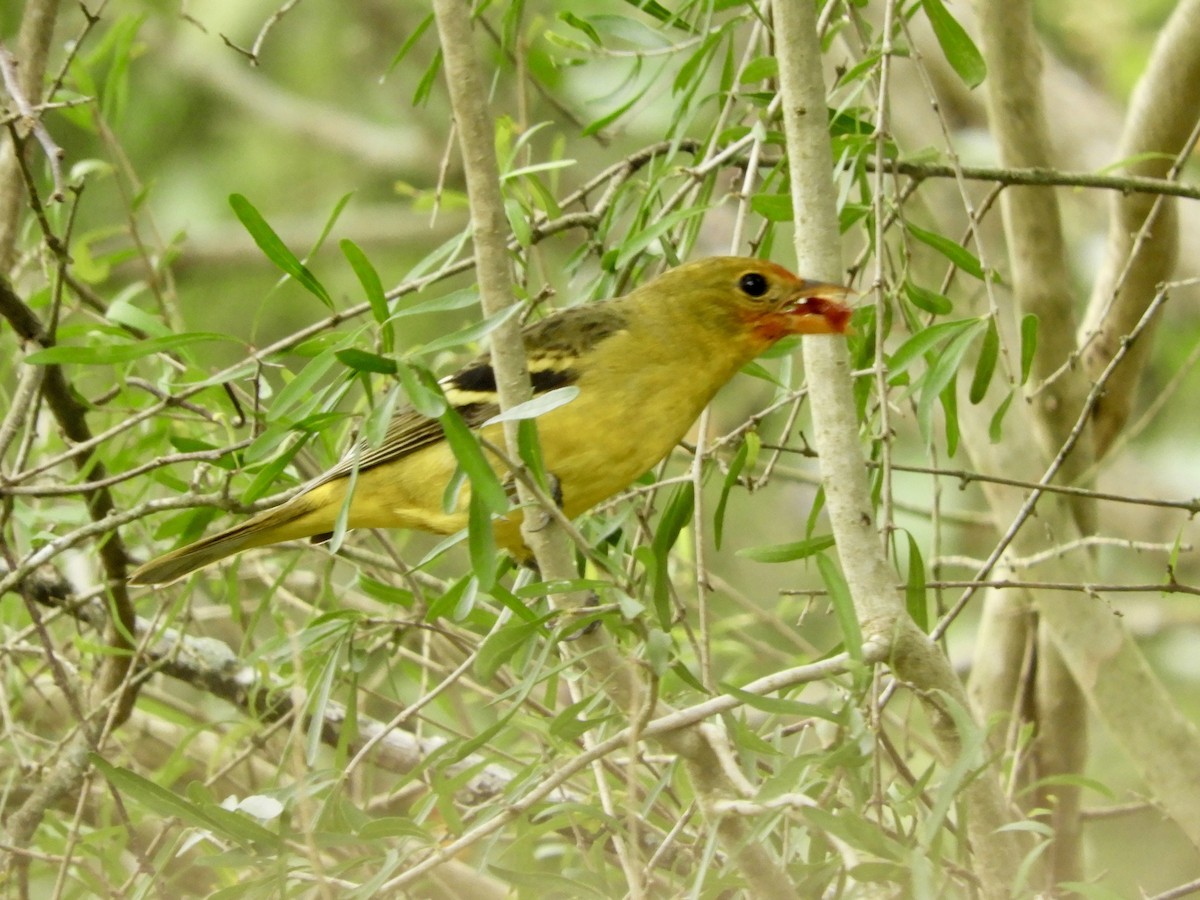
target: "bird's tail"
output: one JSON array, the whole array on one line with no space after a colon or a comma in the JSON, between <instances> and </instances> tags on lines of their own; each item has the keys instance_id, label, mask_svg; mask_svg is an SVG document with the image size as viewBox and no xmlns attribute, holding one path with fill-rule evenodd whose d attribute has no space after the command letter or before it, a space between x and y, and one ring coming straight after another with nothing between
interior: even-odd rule
<instances>
[{"instance_id":1,"label":"bird's tail","mask_svg":"<svg viewBox=\"0 0 1200 900\"><path fill-rule=\"evenodd\" d=\"M148 585L168 583L199 569L243 550L322 533L331 530L332 524L315 520L329 517L320 515L321 510L313 508L314 504L304 502L308 495L303 495L290 502L260 513L240 524L153 559L134 570L128 578L129 584Z\"/></svg>"}]
</instances>

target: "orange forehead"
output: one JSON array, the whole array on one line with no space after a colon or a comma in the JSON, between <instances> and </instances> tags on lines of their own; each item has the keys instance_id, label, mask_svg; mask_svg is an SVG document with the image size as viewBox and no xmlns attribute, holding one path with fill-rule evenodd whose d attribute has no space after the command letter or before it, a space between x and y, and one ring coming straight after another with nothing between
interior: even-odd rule
<instances>
[{"instance_id":1,"label":"orange forehead","mask_svg":"<svg viewBox=\"0 0 1200 900\"><path fill-rule=\"evenodd\" d=\"M769 261L762 261L761 264L764 270L768 271L785 280L794 282L798 282L800 279L788 269L776 263Z\"/></svg>"}]
</instances>

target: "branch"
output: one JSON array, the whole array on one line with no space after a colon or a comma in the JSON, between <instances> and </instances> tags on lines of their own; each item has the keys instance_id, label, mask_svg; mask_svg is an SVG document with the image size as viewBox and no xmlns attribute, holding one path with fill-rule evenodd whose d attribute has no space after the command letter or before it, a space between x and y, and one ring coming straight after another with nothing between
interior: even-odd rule
<instances>
[{"instance_id":1,"label":"branch","mask_svg":"<svg viewBox=\"0 0 1200 900\"><path fill-rule=\"evenodd\" d=\"M1114 355L1122 335L1129 333L1162 283L1171 277L1177 251L1177 222L1173 203L1161 197L1125 195L1112 198L1107 248L1101 274L1094 285L1079 337L1086 372L1094 377ZM1133 175L1175 177L1194 149L1200 132L1200 0L1181 0L1160 33L1147 67L1134 92L1118 152L1119 159L1142 157L1127 167ZM1149 348L1143 347L1130 357L1098 409L1094 426L1096 448L1102 453L1120 433L1128 419Z\"/></svg>"},{"instance_id":2,"label":"branch","mask_svg":"<svg viewBox=\"0 0 1200 900\"><path fill-rule=\"evenodd\" d=\"M463 0L435 0L434 7L446 68L446 75L464 160L481 296L485 315L493 315L513 303L507 244L508 230L495 155L493 125L486 104L486 92L473 49L469 4ZM619 655L603 631L581 634L577 643L581 657L617 705L637 723L627 741L640 739L640 720L669 709L645 689L636 666ZM734 756L723 732L709 724L663 735L664 744L683 759L692 785L707 810L718 800L739 794L739 786L723 763ZM725 847L756 894L769 898L788 898L794 895L791 881L766 848L751 839L743 822L736 817L716 816L716 828ZM509 320L509 327L492 332L492 356L501 408L505 410L530 397L523 342L515 320ZM536 530L528 514L522 524L522 537L533 552L544 579L571 581L577 573L565 537L557 527ZM517 421L504 422L509 457L518 458ZM436 853L383 888L390 891L410 882L414 873L440 856ZM527 508L536 508L527 487L518 479L519 501ZM582 597L559 597L556 606L581 606Z\"/></svg>"},{"instance_id":3,"label":"branch","mask_svg":"<svg viewBox=\"0 0 1200 900\"><path fill-rule=\"evenodd\" d=\"M804 338L804 359L826 503L838 553L865 638L889 646L892 666L899 678L914 684L931 713L943 755L952 761L961 753L960 737L938 692L944 693L958 708L966 709L965 695L946 658L912 620L892 588L895 577L874 524L874 514L855 412L848 351L843 342ZM827 107L814 7L805 3L780 2L772 4L796 230L796 254L806 278L837 279L842 271L835 195L831 177L833 165L825 112ZM1008 820L995 773L985 772L964 791L971 809L968 818L984 894L991 897L1007 896L1020 864L1020 843L1011 833L998 831Z\"/></svg>"},{"instance_id":4,"label":"branch","mask_svg":"<svg viewBox=\"0 0 1200 900\"><path fill-rule=\"evenodd\" d=\"M59 6L58 0L30 0L24 6L15 52L20 64L18 79L20 89L27 98L41 98L49 51L53 39ZM10 140L0 142L0 277L11 271L16 255L16 243L20 228L20 215L25 193L16 144Z\"/></svg>"}]
</instances>

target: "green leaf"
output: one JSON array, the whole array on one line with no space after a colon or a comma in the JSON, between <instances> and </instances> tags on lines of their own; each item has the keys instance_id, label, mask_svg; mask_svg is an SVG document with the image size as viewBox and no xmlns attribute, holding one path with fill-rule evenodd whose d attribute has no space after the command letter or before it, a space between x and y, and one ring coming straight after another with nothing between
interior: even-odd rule
<instances>
[{"instance_id":1,"label":"green leaf","mask_svg":"<svg viewBox=\"0 0 1200 900\"><path fill-rule=\"evenodd\" d=\"M333 309L334 304L329 294L308 268L297 258L246 197L237 193L230 195L229 202L238 218L267 258L321 301L328 309Z\"/></svg>"},{"instance_id":2,"label":"green leaf","mask_svg":"<svg viewBox=\"0 0 1200 900\"><path fill-rule=\"evenodd\" d=\"M434 18L433 13L428 13L405 40L389 64L386 72L390 73L404 58L429 27L433 24Z\"/></svg>"},{"instance_id":3,"label":"green leaf","mask_svg":"<svg viewBox=\"0 0 1200 900\"><path fill-rule=\"evenodd\" d=\"M419 348L421 353L427 355L479 341L503 323L521 311L523 304L514 303L496 314L451 333L433 340Z\"/></svg>"},{"instance_id":4,"label":"green leaf","mask_svg":"<svg viewBox=\"0 0 1200 900\"><path fill-rule=\"evenodd\" d=\"M261 469L243 493L241 499L243 503L252 503L272 489L277 488L279 478L297 454L307 444L308 436L295 440L281 453ZM283 438L290 434L290 429L278 428L283 434L278 434L275 440L264 443L258 453L252 458L251 450L257 449L258 440L247 449L245 456L246 462L252 462L273 450ZM273 431L270 427L263 433L264 437Z\"/></svg>"},{"instance_id":5,"label":"green leaf","mask_svg":"<svg viewBox=\"0 0 1200 900\"><path fill-rule=\"evenodd\" d=\"M901 374L916 360L922 357L942 341L982 321L980 319L972 318L949 321L931 326L918 332L905 341L887 360L888 368L889 382L895 385L897 377Z\"/></svg>"},{"instance_id":6,"label":"green leaf","mask_svg":"<svg viewBox=\"0 0 1200 900\"><path fill-rule=\"evenodd\" d=\"M659 21L689 33L694 33L694 29L670 10L655 0L624 0L627 4L650 15Z\"/></svg>"},{"instance_id":7,"label":"green leaf","mask_svg":"<svg viewBox=\"0 0 1200 900\"><path fill-rule=\"evenodd\" d=\"M816 558L823 581L829 594L834 611L842 630L845 647L851 658L857 661L862 661L862 635L850 591L836 563L826 553L819 553Z\"/></svg>"},{"instance_id":8,"label":"green leaf","mask_svg":"<svg viewBox=\"0 0 1200 900\"><path fill-rule=\"evenodd\" d=\"M745 66L740 75L739 82L745 84L759 81L777 76L779 70L778 59L773 56L762 56L753 60Z\"/></svg>"},{"instance_id":9,"label":"green leaf","mask_svg":"<svg viewBox=\"0 0 1200 900\"><path fill-rule=\"evenodd\" d=\"M434 312L452 311L475 306L479 304L479 292L477 287L471 286L440 295L431 297L409 306L396 309L392 314L388 321L393 322L406 317Z\"/></svg>"},{"instance_id":10,"label":"green leaf","mask_svg":"<svg viewBox=\"0 0 1200 900\"><path fill-rule=\"evenodd\" d=\"M532 419L520 419L518 423L517 435L518 455L522 462L527 468L539 487L547 493L552 493L550 481L546 474L543 457L535 423Z\"/></svg>"},{"instance_id":11,"label":"green leaf","mask_svg":"<svg viewBox=\"0 0 1200 900\"><path fill-rule=\"evenodd\" d=\"M357 588L377 601L385 604L398 606L408 609L412 607L415 599L413 592L390 583L377 580L359 572L357 580Z\"/></svg>"},{"instance_id":12,"label":"green leaf","mask_svg":"<svg viewBox=\"0 0 1200 900\"><path fill-rule=\"evenodd\" d=\"M650 244L688 220L705 214L712 208L706 204L682 209L655 220L653 224L635 234L621 245L616 265L616 269L622 269L643 252Z\"/></svg>"},{"instance_id":13,"label":"green leaf","mask_svg":"<svg viewBox=\"0 0 1200 900\"><path fill-rule=\"evenodd\" d=\"M338 244L350 264L363 289L377 323L382 324L387 322L389 315L388 305L380 276L368 258L358 246L348 239L344 239ZM390 349L385 343L385 349Z\"/></svg>"},{"instance_id":14,"label":"green leaf","mask_svg":"<svg viewBox=\"0 0 1200 900\"><path fill-rule=\"evenodd\" d=\"M664 630L669 630L672 619L669 598L669 567L667 558L681 531L691 519L694 508L694 487L690 481L679 486L672 494L663 512L653 539L652 548L654 563L654 601L660 624Z\"/></svg>"},{"instance_id":15,"label":"green leaf","mask_svg":"<svg viewBox=\"0 0 1200 900\"><path fill-rule=\"evenodd\" d=\"M353 192L348 192L338 199L324 223L322 229L307 255L309 259L321 249L337 221L353 196Z\"/></svg>"},{"instance_id":16,"label":"green leaf","mask_svg":"<svg viewBox=\"0 0 1200 900\"><path fill-rule=\"evenodd\" d=\"M395 361L387 357L354 348L335 351L336 358L350 369L360 372L394 375L398 374L398 367Z\"/></svg>"},{"instance_id":17,"label":"green leaf","mask_svg":"<svg viewBox=\"0 0 1200 900\"><path fill-rule=\"evenodd\" d=\"M434 55L433 59L419 80L411 101L412 106L417 107L421 106L429 96L441 70L443 59L443 53L440 46Z\"/></svg>"},{"instance_id":18,"label":"green leaf","mask_svg":"<svg viewBox=\"0 0 1200 900\"><path fill-rule=\"evenodd\" d=\"M482 492L475 490L473 482L468 508L468 549L473 571L478 579L480 588L486 591L490 590L495 582L496 564L496 548L492 525L492 516Z\"/></svg>"},{"instance_id":19,"label":"green leaf","mask_svg":"<svg viewBox=\"0 0 1200 900\"><path fill-rule=\"evenodd\" d=\"M623 115L643 97L646 91L643 89L636 92L629 100L607 114L586 125L581 136L588 137L601 132L609 125Z\"/></svg>"},{"instance_id":20,"label":"green leaf","mask_svg":"<svg viewBox=\"0 0 1200 900\"><path fill-rule=\"evenodd\" d=\"M751 210L769 221L776 222L791 222L794 218L794 212L791 197L787 194L767 194L759 193L752 196L750 202Z\"/></svg>"},{"instance_id":21,"label":"green leaf","mask_svg":"<svg viewBox=\"0 0 1200 900\"><path fill-rule=\"evenodd\" d=\"M315 386L332 367L338 358L336 352L326 350L310 360L276 395L270 406L267 417L269 422L279 422L306 400L310 400Z\"/></svg>"},{"instance_id":22,"label":"green leaf","mask_svg":"<svg viewBox=\"0 0 1200 900\"><path fill-rule=\"evenodd\" d=\"M834 722L839 721L828 707L784 698L764 696L743 690L727 683L722 682L718 685L721 691L732 696L749 707L768 713L788 716L815 717Z\"/></svg>"},{"instance_id":23,"label":"green leaf","mask_svg":"<svg viewBox=\"0 0 1200 900\"><path fill-rule=\"evenodd\" d=\"M315 767L323 743L322 739L326 722L326 713L333 687L335 677L340 667L341 658L338 649L334 648L325 653L324 662L313 684L308 685L309 702L308 707L309 718L305 746L305 760L309 767Z\"/></svg>"},{"instance_id":24,"label":"green leaf","mask_svg":"<svg viewBox=\"0 0 1200 900\"><path fill-rule=\"evenodd\" d=\"M958 416L956 380L957 370L940 394L940 398L944 413L944 425L946 444L946 451L949 457L955 456L960 436L960 429Z\"/></svg>"},{"instance_id":25,"label":"green leaf","mask_svg":"<svg viewBox=\"0 0 1200 900\"><path fill-rule=\"evenodd\" d=\"M778 563L804 559L834 546L835 540L832 535L820 535L804 540L783 544L740 549L736 552L737 556L764 563Z\"/></svg>"},{"instance_id":26,"label":"green leaf","mask_svg":"<svg viewBox=\"0 0 1200 900\"><path fill-rule=\"evenodd\" d=\"M990 420L988 431L990 443L999 443L1003 437L1002 430L1002 422L1015 396L1015 392L1010 392L1000 404Z\"/></svg>"},{"instance_id":27,"label":"green leaf","mask_svg":"<svg viewBox=\"0 0 1200 900\"><path fill-rule=\"evenodd\" d=\"M484 683L490 682L502 666L508 663L515 653L544 631L542 620L510 622L489 636L480 648L474 663L474 671L477 678Z\"/></svg>"},{"instance_id":28,"label":"green leaf","mask_svg":"<svg viewBox=\"0 0 1200 900\"><path fill-rule=\"evenodd\" d=\"M602 47L603 43L598 32L587 20L568 11L558 13L559 20L582 33L597 47Z\"/></svg>"},{"instance_id":29,"label":"green leaf","mask_svg":"<svg viewBox=\"0 0 1200 900\"><path fill-rule=\"evenodd\" d=\"M722 485L720 496L713 517L713 527L714 545L719 549L722 543L726 505L732 489L741 473L746 466L751 453L751 445L753 444L755 458L760 443L755 432L749 432L746 436L730 464Z\"/></svg>"},{"instance_id":30,"label":"green leaf","mask_svg":"<svg viewBox=\"0 0 1200 900\"><path fill-rule=\"evenodd\" d=\"M87 347L59 345L30 353L23 361L41 365L71 363L87 365L107 365L135 360L158 353L170 351L196 343L216 341L233 341L231 337L222 334L201 332L191 332L143 340L132 343L122 340L117 343Z\"/></svg>"},{"instance_id":31,"label":"green leaf","mask_svg":"<svg viewBox=\"0 0 1200 900\"><path fill-rule=\"evenodd\" d=\"M949 64L969 88L977 87L986 78L987 68L981 53L963 27L950 14L940 0L923 0L923 5L938 42Z\"/></svg>"},{"instance_id":32,"label":"green leaf","mask_svg":"<svg viewBox=\"0 0 1200 900\"><path fill-rule=\"evenodd\" d=\"M953 308L950 299L939 293L919 286L907 280L904 284L905 295L912 304L920 309L935 315L945 315L951 313Z\"/></svg>"},{"instance_id":33,"label":"green leaf","mask_svg":"<svg viewBox=\"0 0 1200 900\"><path fill-rule=\"evenodd\" d=\"M917 412L918 423L927 441L929 438L934 405L944 389L952 382L961 366L963 358L974 340L987 326L986 320L974 319L953 337L922 379L921 389Z\"/></svg>"},{"instance_id":34,"label":"green leaf","mask_svg":"<svg viewBox=\"0 0 1200 900\"><path fill-rule=\"evenodd\" d=\"M983 280L985 276L981 263L972 253L953 240L919 227L907 221L904 226L915 238L940 253L956 266L979 280Z\"/></svg>"},{"instance_id":35,"label":"green leaf","mask_svg":"<svg viewBox=\"0 0 1200 900\"><path fill-rule=\"evenodd\" d=\"M989 317L987 330L984 335L983 342L977 362L969 392L969 400L974 406L982 401L994 373L999 351L999 337L994 318Z\"/></svg>"},{"instance_id":36,"label":"green leaf","mask_svg":"<svg viewBox=\"0 0 1200 900\"><path fill-rule=\"evenodd\" d=\"M472 498L478 496L483 505L481 509L491 513L502 513L508 509L508 498L502 483L488 462L478 440L454 409L447 407L439 417L446 438L460 466L470 480L472 489Z\"/></svg>"},{"instance_id":37,"label":"green leaf","mask_svg":"<svg viewBox=\"0 0 1200 900\"><path fill-rule=\"evenodd\" d=\"M1022 319L1020 327L1021 345L1021 371L1020 384L1023 385L1027 382L1036 353L1038 338L1039 319L1035 314L1030 313L1025 315Z\"/></svg>"},{"instance_id":38,"label":"green leaf","mask_svg":"<svg viewBox=\"0 0 1200 900\"><path fill-rule=\"evenodd\" d=\"M908 568L906 583L906 606L909 614L923 631L928 632L930 628L929 607L927 597L925 570L922 556L919 545L911 533L906 532L909 547Z\"/></svg>"},{"instance_id":39,"label":"green leaf","mask_svg":"<svg viewBox=\"0 0 1200 900\"><path fill-rule=\"evenodd\" d=\"M133 799L160 816L177 818L189 825L206 830L245 845L258 845L263 849L277 850L282 847L282 841L277 835L259 825L247 816L224 809L209 803L199 803L181 796L129 770L113 766L97 753L89 753L89 760L122 795Z\"/></svg>"},{"instance_id":40,"label":"green leaf","mask_svg":"<svg viewBox=\"0 0 1200 900\"><path fill-rule=\"evenodd\" d=\"M672 84L672 94L678 94L698 84L698 74L707 69L714 49L723 37L721 30L715 30L705 37L698 48L687 58L679 68Z\"/></svg>"},{"instance_id":41,"label":"green leaf","mask_svg":"<svg viewBox=\"0 0 1200 900\"><path fill-rule=\"evenodd\" d=\"M430 418L438 418L446 411L447 404L437 382L427 370L401 362L397 366L397 375L406 396L415 411Z\"/></svg>"},{"instance_id":42,"label":"green leaf","mask_svg":"<svg viewBox=\"0 0 1200 900\"><path fill-rule=\"evenodd\" d=\"M132 798L161 817L176 818L189 825L205 829L213 829L216 824L205 810L183 797L129 770L114 766L97 753L89 753L89 760L94 767L99 770L115 789L127 798Z\"/></svg>"}]
</instances>

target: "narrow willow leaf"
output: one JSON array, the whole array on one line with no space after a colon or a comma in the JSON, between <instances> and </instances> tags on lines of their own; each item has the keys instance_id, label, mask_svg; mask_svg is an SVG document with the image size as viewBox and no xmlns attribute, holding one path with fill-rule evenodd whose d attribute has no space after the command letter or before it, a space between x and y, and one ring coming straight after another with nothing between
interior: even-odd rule
<instances>
[{"instance_id":1,"label":"narrow willow leaf","mask_svg":"<svg viewBox=\"0 0 1200 900\"><path fill-rule=\"evenodd\" d=\"M373 317L381 325L387 322L389 313L385 292L378 272L362 250L349 239L343 239L339 245L344 255L350 264L363 289L371 308ZM390 346L385 343L385 350L391 350ZM385 333L385 339L391 334Z\"/></svg>"},{"instance_id":2,"label":"narrow willow leaf","mask_svg":"<svg viewBox=\"0 0 1200 900\"><path fill-rule=\"evenodd\" d=\"M722 543L724 521L727 502L731 491L739 476L746 464L749 454L749 445L744 440L730 464L722 485L720 496L713 517L713 534L715 547L719 549Z\"/></svg>"},{"instance_id":3,"label":"narrow willow leaf","mask_svg":"<svg viewBox=\"0 0 1200 900\"><path fill-rule=\"evenodd\" d=\"M388 321L395 321L409 316L462 309L479 305L479 289L473 286L464 288L441 295L428 298L412 305L396 309L391 315Z\"/></svg>"},{"instance_id":4,"label":"narrow willow leaf","mask_svg":"<svg viewBox=\"0 0 1200 900\"><path fill-rule=\"evenodd\" d=\"M994 318L989 317L987 330L984 335L982 344L969 392L969 400L974 406L983 400L995 370L999 351L999 337Z\"/></svg>"},{"instance_id":5,"label":"narrow willow leaf","mask_svg":"<svg viewBox=\"0 0 1200 900\"><path fill-rule=\"evenodd\" d=\"M411 105L415 107L422 106L429 96L441 70L443 62L443 53L440 46L434 55L433 59L419 80L412 97Z\"/></svg>"},{"instance_id":6,"label":"narrow willow leaf","mask_svg":"<svg viewBox=\"0 0 1200 900\"><path fill-rule=\"evenodd\" d=\"M352 197L354 192L349 192L340 197L327 217L320 233L306 257L310 259L320 250Z\"/></svg>"},{"instance_id":7,"label":"narrow willow leaf","mask_svg":"<svg viewBox=\"0 0 1200 900\"><path fill-rule=\"evenodd\" d=\"M60 345L33 352L24 358L24 362L41 365L70 363L90 365L105 365L136 360L158 353L171 351L195 343L214 341L232 341L230 336L214 333L192 332L142 340L132 343L123 340L109 345L87 347Z\"/></svg>"},{"instance_id":8,"label":"narrow willow leaf","mask_svg":"<svg viewBox=\"0 0 1200 900\"><path fill-rule=\"evenodd\" d=\"M794 218L794 211L790 196L783 194L756 194L751 197L750 205L753 212L772 222L791 222Z\"/></svg>"},{"instance_id":9,"label":"narrow willow leaf","mask_svg":"<svg viewBox=\"0 0 1200 900\"><path fill-rule=\"evenodd\" d=\"M921 228L911 223L904 223L907 230L918 240L940 253L956 266L979 280L983 280L985 276L982 265L976 256L956 242L944 236Z\"/></svg>"},{"instance_id":10,"label":"narrow willow leaf","mask_svg":"<svg viewBox=\"0 0 1200 900\"><path fill-rule=\"evenodd\" d=\"M444 413L447 407L445 399L436 382L428 372L400 361L397 365L397 375L408 401L417 412L430 418L438 418Z\"/></svg>"},{"instance_id":11,"label":"narrow willow leaf","mask_svg":"<svg viewBox=\"0 0 1200 900\"><path fill-rule=\"evenodd\" d=\"M982 321L978 319L960 319L931 326L920 331L908 338L888 359L888 368L889 380L894 379L906 370L914 361L923 356L941 342Z\"/></svg>"},{"instance_id":12,"label":"narrow willow leaf","mask_svg":"<svg viewBox=\"0 0 1200 900\"><path fill-rule=\"evenodd\" d=\"M1039 321L1037 316L1033 313L1025 315L1022 319L1020 328L1021 340L1021 373L1020 384L1023 385L1027 382L1036 353L1038 338L1038 331Z\"/></svg>"},{"instance_id":13,"label":"narrow willow leaf","mask_svg":"<svg viewBox=\"0 0 1200 900\"><path fill-rule=\"evenodd\" d=\"M1015 392L1010 392L1001 403L992 417L988 429L989 439L991 443L999 443L1003 437L1002 426L1003 420L1015 396Z\"/></svg>"},{"instance_id":14,"label":"narrow willow leaf","mask_svg":"<svg viewBox=\"0 0 1200 900\"><path fill-rule=\"evenodd\" d=\"M922 310L937 315L946 315L953 311L952 302L943 295L910 282L906 281L904 285L905 296L912 304Z\"/></svg>"},{"instance_id":15,"label":"narrow willow leaf","mask_svg":"<svg viewBox=\"0 0 1200 900\"><path fill-rule=\"evenodd\" d=\"M908 613L923 631L928 632L930 628L930 622L924 563L919 545L911 533L906 532L909 546L908 569L906 584L906 605Z\"/></svg>"},{"instance_id":16,"label":"narrow willow leaf","mask_svg":"<svg viewBox=\"0 0 1200 900\"><path fill-rule=\"evenodd\" d=\"M97 753L89 753L89 761L123 797L133 799L163 818L177 818L188 825L211 830L216 824L204 809L186 798L155 783L129 770L114 766Z\"/></svg>"},{"instance_id":17,"label":"narrow willow leaf","mask_svg":"<svg viewBox=\"0 0 1200 900\"><path fill-rule=\"evenodd\" d=\"M953 457L956 453L961 433L959 422L957 402L956 376L948 383L941 393L940 398L944 413L944 425L947 455Z\"/></svg>"},{"instance_id":18,"label":"narrow willow leaf","mask_svg":"<svg viewBox=\"0 0 1200 900\"><path fill-rule=\"evenodd\" d=\"M387 67L387 72L390 73L404 58L421 37L433 23L434 19L433 13L428 13L405 40Z\"/></svg>"},{"instance_id":19,"label":"narrow willow leaf","mask_svg":"<svg viewBox=\"0 0 1200 900\"><path fill-rule=\"evenodd\" d=\"M474 481L468 509L469 518L468 541L468 549L473 571L478 579L480 588L488 592L494 584L496 569L496 548L492 525L491 514L481 492L474 490Z\"/></svg>"},{"instance_id":20,"label":"narrow willow leaf","mask_svg":"<svg viewBox=\"0 0 1200 900\"><path fill-rule=\"evenodd\" d=\"M396 362L389 358L355 348L348 348L336 351L335 355L337 359L350 369L360 372L395 375L399 372Z\"/></svg>"},{"instance_id":21,"label":"narrow willow leaf","mask_svg":"<svg viewBox=\"0 0 1200 900\"><path fill-rule=\"evenodd\" d=\"M921 391L917 409L918 423L927 441L931 432L932 417L936 402L944 390L956 376L964 357L974 340L986 327L986 321L976 318L949 341L946 347L922 379Z\"/></svg>"},{"instance_id":22,"label":"narrow willow leaf","mask_svg":"<svg viewBox=\"0 0 1200 900\"><path fill-rule=\"evenodd\" d=\"M479 497L484 509L491 513L502 513L508 509L508 499L502 483L488 462L477 438L454 409L448 407L439 417L446 438L459 464L471 482L472 498Z\"/></svg>"},{"instance_id":23,"label":"narrow willow leaf","mask_svg":"<svg viewBox=\"0 0 1200 900\"><path fill-rule=\"evenodd\" d=\"M333 309L333 301L324 287L307 267L299 260L246 197L235 193L230 196L229 203L243 225L267 258L286 274L290 276L321 301L328 309Z\"/></svg>"},{"instance_id":24,"label":"narrow willow leaf","mask_svg":"<svg viewBox=\"0 0 1200 900\"><path fill-rule=\"evenodd\" d=\"M719 31L714 31L707 36L696 51L689 56L679 68L672 86L672 93L678 94L696 83L698 73L707 69L714 48L724 35Z\"/></svg>"},{"instance_id":25,"label":"narrow willow leaf","mask_svg":"<svg viewBox=\"0 0 1200 900\"><path fill-rule=\"evenodd\" d=\"M819 553L816 558L817 564L843 634L843 638L846 649L852 659L861 661L863 657L862 650L862 636L849 588L835 562L826 553Z\"/></svg>"},{"instance_id":26,"label":"narrow willow leaf","mask_svg":"<svg viewBox=\"0 0 1200 900\"><path fill-rule=\"evenodd\" d=\"M778 76L779 67L777 58L773 56L761 56L748 63L739 76L740 83L747 84Z\"/></svg>"},{"instance_id":27,"label":"narrow willow leaf","mask_svg":"<svg viewBox=\"0 0 1200 900\"><path fill-rule=\"evenodd\" d=\"M811 703L784 698L764 696L743 690L731 684L722 682L719 686L721 691L737 699L742 703L754 709L771 714L818 718L835 722L839 721L835 714L828 708L819 704Z\"/></svg>"},{"instance_id":28,"label":"narrow willow leaf","mask_svg":"<svg viewBox=\"0 0 1200 900\"><path fill-rule=\"evenodd\" d=\"M304 401L311 399L316 385L328 372L337 360L337 353L326 351L311 359L275 396L267 415L268 422L279 422L299 408Z\"/></svg>"},{"instance_id":29,"label":"narrow willow leaf","mask_svg":"<svg viewBox=\"0 0 1200 900\"><path fill-rule=\"evenodd\" d=\"M987 68L981 53L963 27L948 11L940 0L923 0L923 5L937 40L947 61L963 81L970 88L977 87L986 78Z\"/></svg>"},{"instance_id":30,"label":"narrow willow leaf","mask_svg":"<svg viewBox=\"0 0 1200 900\"><path fill-rule=\"evenodd\" d=\"M597 47L603 47L603 42L599 34L593 26L587 20L568 11L558 13L559 20L582 33Z\"/></svg>"},{"instance_id":31,"label":"narrow willow leaf","mask_svg":"<svg viewBox=\"0 0 1200 900\"><path fill-rule=\"evenodd\" d=\"M654 599L660 625L665 629L670 629L673 617L669 597L669 567L667 558L681 531L691 519L694 508L694 489L691 481L681 485L674 491L661 516L652 544L654 564Z\"/></svg>"},{"instance_id":32,"label":"narrow willow leaf","mask_svg":"<svg viewBox=\"0 0 1200 900\"><path fill-rule=\"evenodd\" d=\"M480 340L506 321L519 313L524 306L519 303L514 303L497 313L473 324L431 341L420 348L420 352L426 355L476 342Z\"/></svg>"},{"instance_id":33,"label":"narrow willow leaf","mask_svg":"<svg viewBox=\"0 0 1200 900\"><path fill-rule=\"evenodd\" d=\"M516 652L533 640L543 631L542 620L510 622L486 638L479 650L474 663L474 672L477 678L485 684L491 681L503 665L509 662Z\"/></svg>"},{"instance_id":34,"label":"narrow willow leaf","mask_svg":"<svg viewBox=\"0 0 1200 900\"><path fill-rule=\"evenodd\" d=\"M764 563L774 563L789 562L810 557L833 546L835 542L833 535L820 535L805 540L783 544L740 549L736 552L737 556Z\"/></svg>"},{"instance_id":35,"label":"narrow willow leaf","mask_svg":"<svg viewBox=\"0 0 1200 900\"><path fill-rule=\"evenodd\" d=\"M335 649L325 654L325 660L315 684L309 686L310 701L308 711L309 717L305 746L305 761L310 767L316 765L323 743L322 739L326 723L326 715L335 677L340 665L340 655Z\"/></svg>"},{"instance_id":36,"label":"narrow willow leaf","mask_svg":"<svg viewBox=\"0 0 1200 900\"><path fill-rule=\"evenodd\" d=\"M651 244L683 223L705 214L712 208L707 205L698 205L679 210L657 219L645 229L633 235L633 237L621 245L616 265L618 269L622 269L638 256Z\"/></svg>"}]
</instances>

